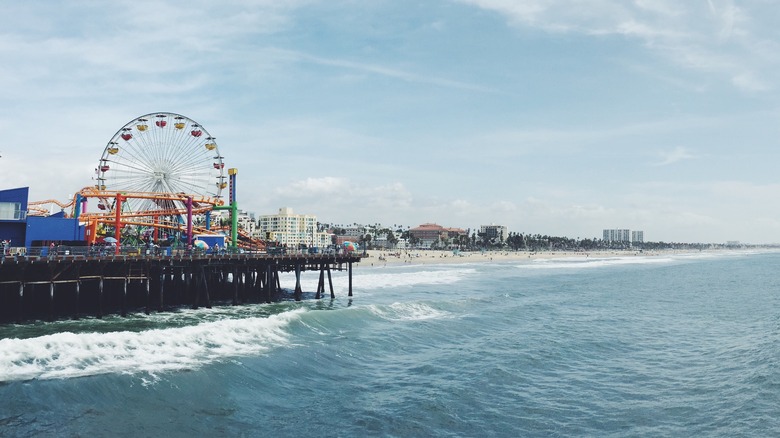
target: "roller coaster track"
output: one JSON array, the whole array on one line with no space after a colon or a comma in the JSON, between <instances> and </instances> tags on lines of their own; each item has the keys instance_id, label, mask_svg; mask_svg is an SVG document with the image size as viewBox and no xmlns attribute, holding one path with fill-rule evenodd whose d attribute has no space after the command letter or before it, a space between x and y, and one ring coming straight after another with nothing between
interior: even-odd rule
<instances>
[{"instance_id":1,"label":"roller coaster track","mask_svg":"<svg viewBox=\"0 0 780 438\"><path fill-rule=\"evenodd\" d=\"M47 200L39 201L28 202L28 215L33 216L46 216L50 214L51 209L46 207L50 207L53 205L57 205L61 209L65 209L72 206L74 202L72 199L70 202L65 203L52 199Z\"/></svg>"},{"instance_id":2,"label":"roller coaster track","mask_svg":"<svg viewBox=\"0 0 780 438\"><path fill-rule=\"evenodd\" d=\"M218 198L181 193L132 192L98 190L94 187L87 187L78 192L71 201L66 203L55 200L36 201L28 203L28 215L45 216L50 211L44 207L48 205L56 205L63 209L73 207L71 217L75 215L76 203L79 197L83 200L93 198L97 199L104 210L79 213L79 221L88 224L99 224L114 225L119 221L121 227L128 226L134 226L183 231L187 226L179 219L189 214L200 215L209 212L216 206L224 206L224 201ZM121 210L117 219L116 201L119 197L124 201L131 199L141 199L152 200L157 205L167 207L153 210L133 211ZM238 238L236 244L239 248L252 249L265 249L265 242L250 236L240 228L237 232ZM209 229L193 224L192 229L194 234L211 234L223 230L229 230L228 226ZM188 211L187 204L191 200L192 208Z\"/></svg>"}]
</instances>

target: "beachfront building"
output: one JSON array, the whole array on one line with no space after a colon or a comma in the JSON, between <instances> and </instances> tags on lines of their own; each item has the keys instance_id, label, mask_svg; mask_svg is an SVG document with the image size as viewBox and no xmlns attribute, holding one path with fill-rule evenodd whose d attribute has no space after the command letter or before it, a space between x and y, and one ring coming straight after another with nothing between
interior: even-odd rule
<instances>
[{"instance_id":1,"label":"beachfront building","mask_svg":"<svg viewBox=\"0 0 780 438\"><path fill-rule=\"evenodd\" d=\"M492 224L490 225L484 225L480 226L479 236L493 242L503 242L508 238L507 229L505 226Z\"/></svg>"},{"instance_id":2,"label":"beachfront building","mask_svg":"<svg viewBox=\"0 0 780 438\"><path fill-rule=\"evenodd\" d=\"M260 236L269 242L276 242L280 245L285 245L291 248L296 248L302 245L309 247L326 247L331 245L332 239L330 233L318 231L317 224L317 220L315 215L302 214L294 214L292 208L286 207L279 209L278 214L272 215L260 215L258 222L258 231Z\"/></svg>"},{"instance_id":3,"label":"beachfront building","mask_svg":"<svg viewBox=\"0 0 780 438\"><path fill-rule=\"evenodd\" d=\"M451 244L460 236L467 236L467 231L459 228L446 228L440 225L433 223L425 223L409 230L409 235L414 238L418 242L417 246L425 248L428 248L436 244Z\"/></svg>"},{"instance_id":4,"label":"beachfront building","mask_svg":"<svg viewBox=\"0 0 780 438\"><path fill-rule=\"evenodd\" d=\"M362 226L348 226L340 228L340 236L344 236L350 238L354 241L358 240L360 237L364 236L366 232L366 228Z\"/></svg>"},{"instance_id":5,"label":"beachfront building","mask_svg":"<svg viewBox=\"0 0 780 438\"><path fill-rule=\"evenodd\" d=\"M644 232L640 230L631 231L627 229L603 229L603 241L608 242L640 243L644 243Z\"/></svg>"},{"instance_id":6,"label":"beachfront building","mask_svg":"<svg viewBox=\"0 0 780 438\"><path fill-rule=\"evenodd\" d=\"M603 240L606 242L630 242L630 231L627 229L603 229Z\"/></svg>"}]
</instances>

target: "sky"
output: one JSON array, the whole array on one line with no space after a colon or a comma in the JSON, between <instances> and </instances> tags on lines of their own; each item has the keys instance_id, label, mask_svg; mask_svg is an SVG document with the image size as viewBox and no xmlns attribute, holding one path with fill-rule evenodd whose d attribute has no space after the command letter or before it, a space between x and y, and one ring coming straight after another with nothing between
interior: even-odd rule
<instances>
[{"instance_id":1,"label":"sky","mask_svg":"<svg viewBox=\"0 0 780 438\"><path fill-rule=\"evenodd\" d=\"M158 112L180 113L200 123L217 141L227 167L238 168L238 207L262 216L290 206L295 213L316 215L319 222L413 227L427 222L471 230L490 224L504 225L511 232L600 239L604 228L643 230L646 241L780 243L780 73L780 8L770 0L674 0L429 0L333 0L111 1L25 2L0 0L0 188L30 187L30 200L67 199L82 187L93 185L94 170L108 141L125 124L142 115Z\"/></svg>"}]
</instances>

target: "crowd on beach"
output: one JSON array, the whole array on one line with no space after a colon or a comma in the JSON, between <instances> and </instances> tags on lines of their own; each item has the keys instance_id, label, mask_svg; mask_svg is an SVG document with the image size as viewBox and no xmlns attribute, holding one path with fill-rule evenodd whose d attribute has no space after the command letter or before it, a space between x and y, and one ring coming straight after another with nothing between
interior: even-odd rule
<instances>
[{"instance_id":1,"label":"crowd on beach","mask_svg":"<svg viewBox=\"0 0 780 438\"><path fill-rule=\"evenodd\" d=\"M566 257L579 257L586 258L593 254L601 257L618 256L642 256L656 255L660 252L653 252L633 250L627 251L590 251L586 252L578 251L509 251L505 250L491 251L423 250L413 249L411 250L368 250L362 262L374 266L378 266L402 264L434 264L457 263L495 262Z\"/></svg>"}]
</instances>

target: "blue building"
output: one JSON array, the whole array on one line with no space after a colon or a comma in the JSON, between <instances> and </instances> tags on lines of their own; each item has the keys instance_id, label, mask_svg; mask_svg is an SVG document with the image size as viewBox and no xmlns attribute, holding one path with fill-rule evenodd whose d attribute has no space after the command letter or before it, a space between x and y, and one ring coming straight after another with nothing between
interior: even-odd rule
<instances>
[{"instance_id":1,"label":"blue building","mask_svg":"<svg viewBox=\"0 0 780 438\"><path fill-rule=\"evenodd\" d=\"M33 243L48 242L67 242L84 241L84 226L80 226L77 219L66 218L64 213L60 212L49 216L28 216L28 205L29 187L23 187L14 189L0 190L0 241L10 240L10 247L32 247Z\"/></svg>"},{"instance_id":2,"label":"blue building","mask_svg":"<svg viewBox=\"0 0 780 438\"><path fill-rule=\"evenodd\" d=\"M25 246L25 241L28 197L29 189L28 187L5 190L0 190L0 241L10 240L12 247L21 246Z\"/></svg>"}]
</instances>

